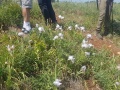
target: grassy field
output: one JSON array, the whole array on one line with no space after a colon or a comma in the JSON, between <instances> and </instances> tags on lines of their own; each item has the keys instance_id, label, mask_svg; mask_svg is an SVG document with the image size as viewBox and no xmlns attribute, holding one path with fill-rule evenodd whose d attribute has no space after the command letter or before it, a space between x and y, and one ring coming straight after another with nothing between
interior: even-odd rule
<instances>
[{"instance_id":1,"label":"grassy field","mask_svg":"<svg viewBox=\"0 0 120 90\"><path fill-rule=\"evenodd\" d=\"M105 50L106 49L97 50L88 42L90 37L84 36L83 33L89 31L94 32L97 22L98 15L98 11L96 7L96 3L70 3L66 2L62 3L53 3L53 6L56 13L56 17L57 17L59 21L59 25L63 27L54 29L51 25L45 26L44 21L37 3L34 3L33 8L31 11L31 23L33 28L29 35L22 36L18 36L18 32L17 32L15 27L20 27L22 26L22 20L21 9L18 4L12 2L10 3L6 3L0 4L0 62L0 90L67 90L69 81L71 80L73 81L75 80L80 81L82 85L85 89L82 90L89 90L84 81L92 78L94 82L99 85L102 90L120 90L120 73L118 65L120 61L120 57L118 56L111 55L109 51ZM112 40L116 46L120 47L120 10L119 8L120 4L114 4L113 12L114 18L113 25L114 33L114 37L112 38L108 36L107 38ZM60 20L58 17L60 15L64 16L64 20ZM82 31L75 26L83 27L86 28ZM8 27L13 27L15 28L10 29ZM44 27L41 32L41 28ZM87 44L87 47L83 46Z\"/></svg>"}]
</instances>

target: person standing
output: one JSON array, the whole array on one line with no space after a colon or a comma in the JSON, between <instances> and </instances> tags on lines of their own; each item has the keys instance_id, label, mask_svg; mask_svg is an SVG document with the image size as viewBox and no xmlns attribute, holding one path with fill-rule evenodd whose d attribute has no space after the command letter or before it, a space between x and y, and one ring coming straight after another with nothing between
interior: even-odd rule
<instances>
[{"instance_id":1,"label":"person standing","mask_svg":"<svg viewBox=\"0 0 120 90\"><path fill-rule=\"evenodd\" d=\"M103 39L103 36L105 36L109 34L110 30L110 20L113 3L113 0L99 0L99 16L97 25L96 30L96 34L97 38L102 39ZM102 26L104 29L103 35L102 33L101 30L102 32Z\"/></svg>"},{"instance_id":2,"label":"person standing","mask_svg":"<svg viewBox=\"0 0 120 90\"><path fill-rule=\"evenodd\" d=\"M23 21L23 25L22 32L26 34L30 32L31 28L30 21L30 10L32 7L32 0L20 0L21 5L22 9Z\"/></svg>"},{"instance_id":3,"label":"person standing","mask_svg":"<svg viewBox=\"0 0 120 90\"><path fill-rule=\"evenodd\" d=\"M53 9L51 2L51 0L38 0L38 3L42 13L45 20L45 24L47 25L53 23L51 24L56 24L57 22L54 10Z\"/></svg>"}]
</instances>

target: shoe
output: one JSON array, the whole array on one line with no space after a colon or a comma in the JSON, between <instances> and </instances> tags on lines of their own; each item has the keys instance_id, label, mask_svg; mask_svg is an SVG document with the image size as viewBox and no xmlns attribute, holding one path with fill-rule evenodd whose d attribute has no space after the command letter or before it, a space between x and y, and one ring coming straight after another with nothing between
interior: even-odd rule
<instances>
[{"instance_id":1,"label":"shoe","mask_svg":"<svg viewBox=\"0 0 120 90\"><path fill-rule=\"evenodd\" d=\"M25 34L27 34L31 31L29 29L29 31L25 29L27 28L22 28L22 32Z\"/></svg>"},{"instance_id":2,"label":"shoe","mask_svg":"<svg viewBox=\"0 0 120 90\"><path fill-rule=\"evenodd\" d=\"M31 31L31 27L30 24L24 24L22 29L22 33L23 32L26 34L30 32Z\"/></svg>"},{"instance_id":3,"label":"shoe","mask_svg":"<svg viewBox=\"0 0 120 90\"><path fill-rule=\"evenodd\" d=\"M103 34L103 36L107 36L109 34L109 30L105 30Z\"/></svg>"},{"instance_id":4,"label":"shoe","mask_svg":"<svg viewBox=\"0 0 120 90\"><path fill-rule=\"evenodd\" d=\"M103 36L98 32L96 32L96 37L99 39L103 40Z\"/></svg>"}]
</instances>

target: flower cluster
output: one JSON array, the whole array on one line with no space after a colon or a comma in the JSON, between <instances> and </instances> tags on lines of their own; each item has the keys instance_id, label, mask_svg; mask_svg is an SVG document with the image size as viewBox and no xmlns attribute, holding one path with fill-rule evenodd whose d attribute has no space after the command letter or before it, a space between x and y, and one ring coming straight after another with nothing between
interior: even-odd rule
<instances>
[{"instance_id":1,"label":"flower cluster","mask_svg":"<svg viewBox=\"0 0 120 90\"><path fill-rule=\"evenodd\" d=\"M15 45L10 46L9 44L7 47L7 49L9 52L13 51L15 47L13 46Z\"/></svg>"},{"instance_id":2,"label":"flower cluster","mask_svg":"<svg viewBox=\"0 0 120 90\"><path fill-rule=\"evenodd\" d=\"M75 30L79 30L83 32L85 32L85 27L83 26L79 26L77 23L75 26Z\"/></svg>"},{"instance_id":3,"label":"flower cluster","mask_svg":"<svg viewBox=\"0 0 120 90\"><path fill-rule=\"evenodd\" d=\"M58 25L57 23L55 30L58 30L63 31L62 25L61 27L59 24Z\"/></svg>"},{"instance_id":4,"label":"flower cluster","mask_svg":"<svg viewBox=\"0 0 120 90\"><path fill-rule=\"evenodd\" d=\"M63 34L61 33L57 34L59 35L54 36L53 40L59 39L57 38L63 39Z\"/></svg>"},{"instance_id":5,"label":"flower cluster","mask_svg":"<svg viewBox=\"0 0 120 90\"><path fill-rule=\"evenodd\" d=\"M81 46L83 48L90 48L95 46L93 45L92 44L87 41L89 40L83 39Z\"/></svg>"}]
</instances>

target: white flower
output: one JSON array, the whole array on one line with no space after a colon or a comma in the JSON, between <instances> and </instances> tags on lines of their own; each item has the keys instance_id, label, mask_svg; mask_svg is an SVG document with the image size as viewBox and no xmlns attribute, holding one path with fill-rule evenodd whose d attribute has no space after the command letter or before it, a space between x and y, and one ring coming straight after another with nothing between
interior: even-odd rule
<instances>
[{"instance_id":1,"label":"white flower","mask_svg":"<svg viewBox=\"0 0 120 90\"><path fill-rule=\"evenodd\" d=\"M88 42L88 40L83 39L82 44L87 44Z\"/></svg>"},{"instance_id":2,"label":"white flower","mask_svg":"<svg viewBox=\"0 0 120 90\"><path fill-rule=\"evenodd\" d=\"M83 40L81 46L83 48L89 48L88 41L84 39Z\"/></svg>"},{"instance_id":3,"label":"white flower","mask_svg":"<svg viewBox=\"0 0 120 90\"><path fill-rule=\"evenodd\" d=\"M63 16L59 15L58 18L61 18Z\"/></svg>"},{"instance_id":4,"label":"white flower","mask_svg":"<svg viewBox=\"0 0 120 90\"><path fill-rule=\"evenodd\" d=\"M118 64L116 68L119 70L120 70L120 64Z\"/></svg>"},{"instance_id":5,"label":"white flower","mask_svg":"<svg viewBox=\"0 0 120 90\"><path fill-rule=\"evenodd\" d=\"M118 87L120 84L120 82L115 82L115 83Z\"/></svg>"},{"instance_id":6,"label":"white flower","mask_svg":"<svg viewBox=\"0 0 120 90\"><path fill-rule=\"evenodd\" d=\"M60 33L57 35L62 39L63 39L63 35L64 34Z\"/></svg>"},{"instance_id":7,"label":"white flower","mask_svg":"<svg viewBox=\"0 0 120 90\"><path fill-rule=\"evenodd\" d=\"M39 27L38 29L40 33L45 32L45 31L43 27Z\"/></svg>"},{"instance_id":8,"label":"white flower","mask_svg":"<svg viewBox=\"0 0 120 90\"><path fill-rule=\"evenodd\" d=\"M12 50L15 48L13 44L11 47L11 51Z\"/></svg>"},{"instance_id":9,"label":"white flower","mask_svg":"<svg viewBox=\"0 0 120 90\"><path fill-rule=\"evenodd\" d=\"M90 56L90 52L85 52L85 56Z\"/></svg>"},{"instance_id":10,"label":"white flower","mask_svg":"<svg viewBox=\"0 0 120 90\"><path fill-rule=\"evenodd\" d=\"M58 87L62 84L61 81L62 80L56 79L53 83L54 85Z\"/></svg>"},{"instance_id":11,"label":"white flower","mask_svg":"<svg viewBox=\"0 0 120 90\"><path fill-rule=\"evenodd\" d=\"M90 48L94 46L95 45L93 45L90 43L88 43L88 40L83 39L81 46L83 48Z\"/></svg>"},{"instance_id":12,"label":"white flower","mask_svg":"<svg viewBox=\"0 0 120 90\"><path fill-rule=\"evenodd\" d=\"M70 60L73 64L75 60L74 56L70 55L68 58L68 60Z\"/></svg>"},{"instance_id":13,"label":"white flower","mask_svg":"<svg viewBox=\"0 0 120 90\"><path fill-rule=\"evenodd\" d=\"M59 38L59 37L57 35L52 39L55 40Z\"/></svg>"},{"instance_id":14,"label":"white flower","mask_svg":"<svg viewBox=\"0 0 120 90\"><path fill-rule=\"evenodd\" d=\"M87 34L86 38L88 39L92 39L92 35L91 34Z\"/></svg>"},{"instance_id":15,"label":"white flower","mask_svg":"<svg viewBox=\"0 0 120 90\"><path fill-rule=\"evenodd\" d=\"M65 18L63 17L62 15L61 20Z\"/></svg>"},{"instance_id":16,"label":"white flower","mask_svg":"<svg viewBox=\"0 0 120 90\"><path fill-rule=\"evenodd\" d=\"M89 48L94 47L94 45L90 43L88 44L89 46Z\"/></svg>"},{"instance_id":17,"label":"white flower","mask_svg":"<svg viewBox=\"0 0 120 90\"><path fill-rule=\"evenodd\" d=\"M11 51L10 46L9 44L7 47L8 52L9 51Z\"/></svg>"},{"instance_id":18,"label":"white flower","mask_svg":"<svg viewBox=\"0 0 120 90\"><path fill-rule=\"evenodd\" d=\"M78 30L79 29L79 25L77 23L75 26L75 30Z\"/></svg>"},{"instance_id":19,"label":"white flower","mask_svg":"<svg viewBox=\"0 0 120 90\"><path fill-rule=\"evenodd\" d=\"M70 26L69 25L68 30L72 30L72 26Z\"/></svg>"},{"instance_id":20,"label":"white flower","mask_svg":"<svg viewBox=\"0 0 120 90\"><path fill-rule=\"evenodd\" d=\"M58 24L57 23L55 30L62 30L60 31L64 30L62 28L62 26L61 26Z\"/></svg>"},{"instance_id":21,"label":"white flower","mask_svg":"<svg viewBox=\"0 0 120 90\"><path fill-rule=\"evenodd\" d=\"M58 18L62 20L63 19L65 18L61 15L59 15Z\"/></svg>"},{"instance_id":22,"label":"white flower","mask_svg":"<svg viewBox=\"0 0 120 90\"><path fill-rule=\"evenodd\" d=\"M81 67L80 71L84 73L85 73L86 69L86 66L85 65Z\"/></svg>"},{"instance_id":23,"label":"white flower","mask_svg":"<svg viewBox=\"0 0 120 90\"><path fill-rule=\"evenodd\" d=\"M8 64L7 60L5 63L6 64Z\"/></svg>"},{"instance_id":24,"label":"white flower","mask_svg":"<svg viewBox=\"0 0 120 90\"><path fill-rule=\"evenodd\" d=\"M7 49L10 53L12 50L14 50L14 45L11 46L9 45L8 44Z\"/></svg>"},{"instance_id":25,"label":"white flower","mask_svg":"<svg viewBox=\"0 0 120 90\"><path fill-rule=\"evenodd\" d=\"M19 32L18 35L18 36L23 37L24 35L24 33L23 32Z\"/></svg>"},{"instance_id":26,"label":"white flower","mask_svg":"<svg viewBox=\"0 0 120 90\"><path fill-rule=\"evenodd\" d=\"M81 26L83 27L79 27L80 30L84 32L85 31L85 27Z\"/></svg>"},{"instance_id":27,"label":"white flower","mask_svg":"<svg viewBox=\"0 0 120 90\"><path fill-rule=\"evenodd\" d=\"M37 29L39 26L37 23L36 25Z\"/></svg>"},{"instance_id":28,"label":"white flower","mask_svg":"<svg viewBox=\"0 0 120 90\"><path fill-rule=\"evenodd\" d=\"M82 43L81 47L84 48L89 48L89 45L86 43Z\"/></svg>"},{"instance_id":29,"label":"white flower","mask_svg":"<svg viewBox=\"0 0 120 90\"><path fill-rule=\"evenodd\" d=\"M63 31L62 26L60 26L59 30Z\"/></svg>"},{"instance_id":30,"label":"white flower","mask_svg":"<svg viewBox=\"0 0 120 90\"><path fill-rule=\"evenodd\" d=\"M56 26L56 29L60 28L60 25L58 23Z\"/></svg>"}]
</instances>

